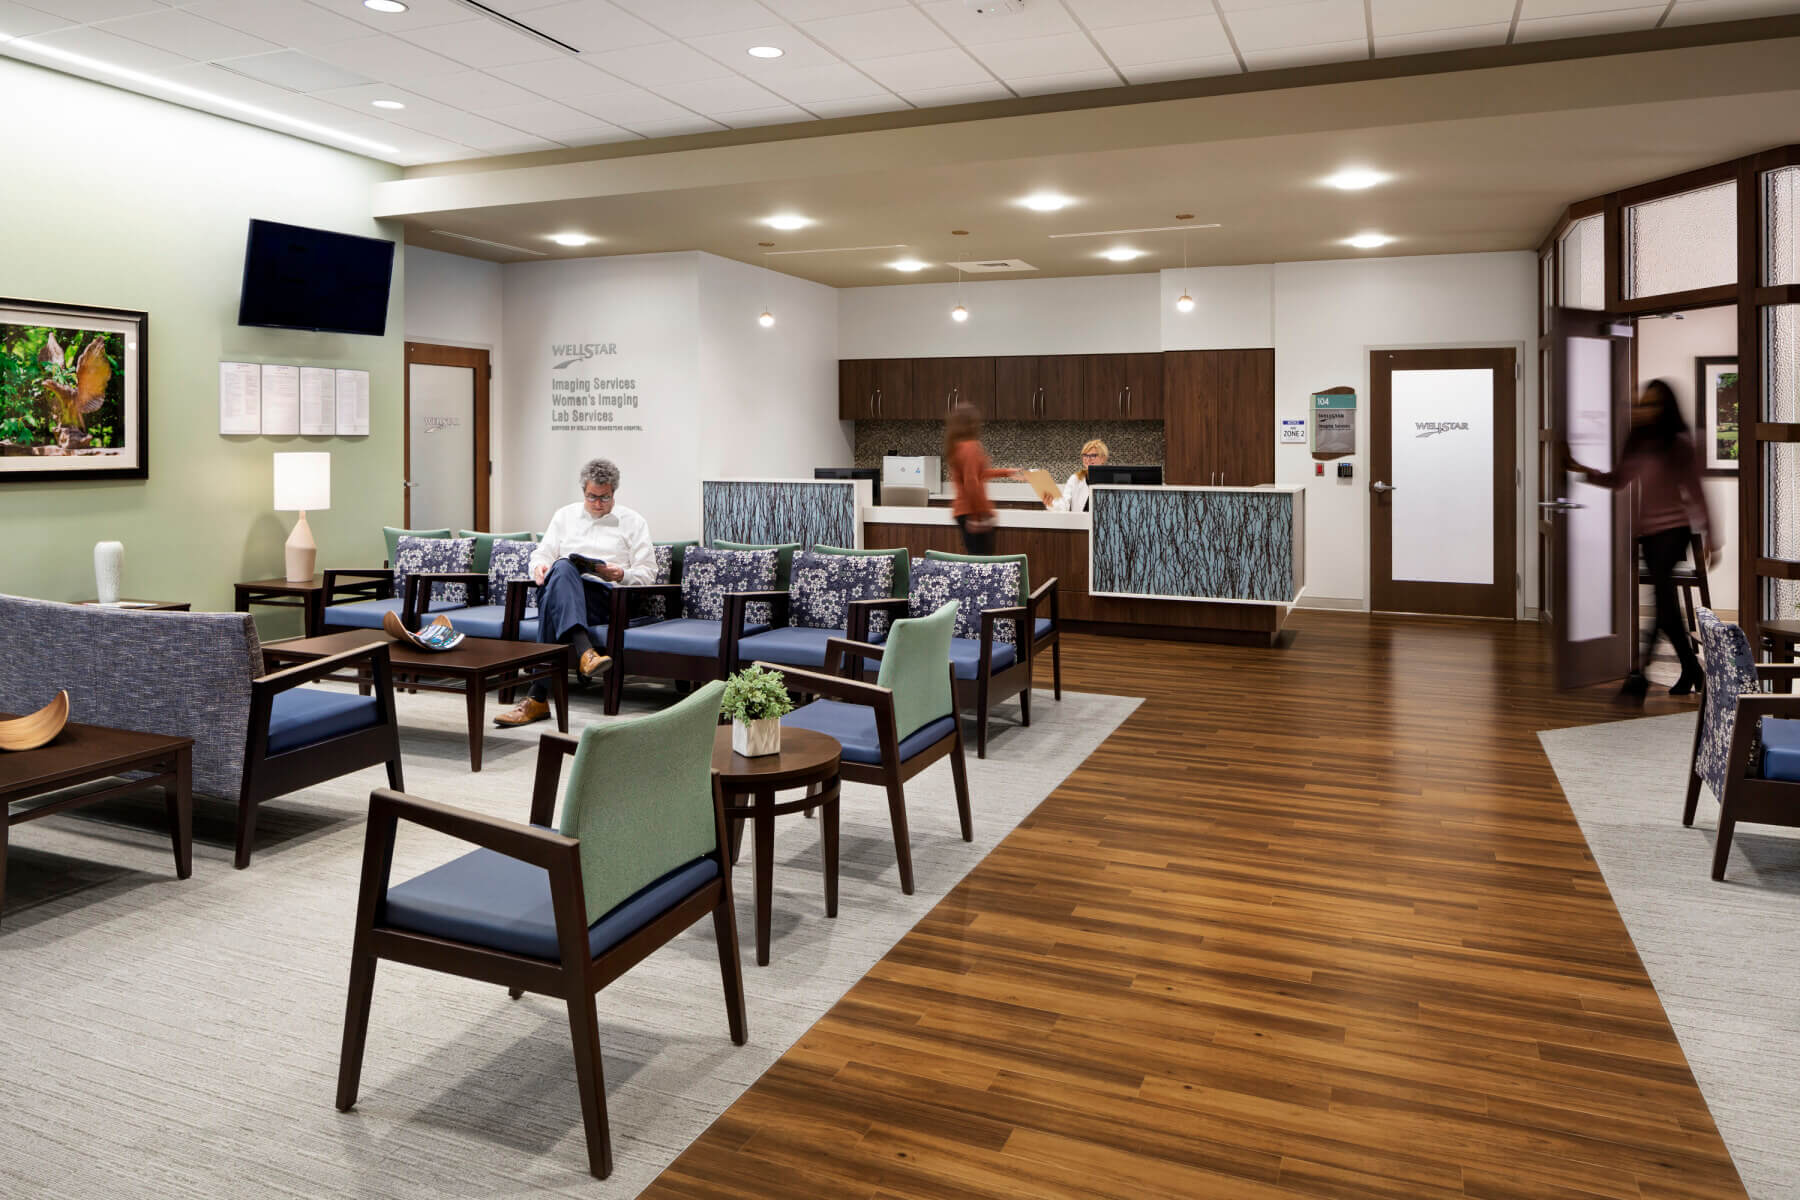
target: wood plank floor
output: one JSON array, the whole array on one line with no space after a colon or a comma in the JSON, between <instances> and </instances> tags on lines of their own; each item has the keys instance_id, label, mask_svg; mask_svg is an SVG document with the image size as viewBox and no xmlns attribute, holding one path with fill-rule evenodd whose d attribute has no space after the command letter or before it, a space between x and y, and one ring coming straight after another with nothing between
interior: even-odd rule
<instances>
[{"instance_id":1,"label":"wood plank floor","mask_svg":"<svg viewBox=\"0 0 1800 1200\"><path fill-rule=\"evenodd\" d=\"M1605 692L1555 693L1538 626L1297 613L1293 645L1276 651L1082 637L1065 644L1065 687L1147 697L1136 714L665 1172L646 1197L995 1197L1439 1198L1725 1198L1745 1195L1652 987L1534 735L1539 730L1626 717ZM1674 712L1691 703L1657 695L1644 712Z\"/></svg>"}]
</instances>

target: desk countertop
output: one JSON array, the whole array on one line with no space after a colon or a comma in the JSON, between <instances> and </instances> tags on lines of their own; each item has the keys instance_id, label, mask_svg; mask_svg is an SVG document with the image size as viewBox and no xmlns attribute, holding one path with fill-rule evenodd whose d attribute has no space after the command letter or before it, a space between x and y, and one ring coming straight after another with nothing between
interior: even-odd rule
<instances>
[{"instance_id":1,"label":"desk countertop","mask_svg":"<svg viewBox=\"0 0 1800 1200\"><path fill-rule=\"evenodd\" d=\"M1085 513L1073 514L1063 512L1003 509L996 512L996 525L1001 528L1047 529L1086 533L1090 527L1090 515ZM864 523L952 526L956 523L950 509L943 507L880 506L867 506L862 510Z\"/></svg>"}]
</instances>

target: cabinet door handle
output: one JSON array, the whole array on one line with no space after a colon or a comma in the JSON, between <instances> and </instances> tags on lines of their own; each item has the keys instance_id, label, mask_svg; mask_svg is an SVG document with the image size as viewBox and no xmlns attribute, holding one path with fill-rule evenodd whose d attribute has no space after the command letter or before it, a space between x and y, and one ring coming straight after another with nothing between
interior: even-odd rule
<instances>
[{"instance_id":1,"label":"cabinet door handle","mask_svg":"<svg viewBox=\"0 0 1800 1200\"><path fill-rule=\"evenodd\" d=\"M1124 411L1126 415L1129 415L1131 408L1131 389L1128 384L1124 390Z\"/></svg>"},{"instance_id":2,"label":"cabinet door handle","mask_svg":"<svg viewBox=\"0 0 1800 1200\"><path fill-rule=\"evenodd\" d=\"M1124 390L1121 388L1116 397L1116 410L1118 414L1123 415L1125 407L1124 394Z\"/></svg>"},{"instance_id":3,"label":"cabinet door handle","mask_svg":"<svg viewBox=\"0 0 1800 1200\"><path fill-rule=\"evenodd\" d=\"M873 406L874 414L879 417L881 414L881 389L877 388L873 394Z\"/></svg>"}]
</instances>

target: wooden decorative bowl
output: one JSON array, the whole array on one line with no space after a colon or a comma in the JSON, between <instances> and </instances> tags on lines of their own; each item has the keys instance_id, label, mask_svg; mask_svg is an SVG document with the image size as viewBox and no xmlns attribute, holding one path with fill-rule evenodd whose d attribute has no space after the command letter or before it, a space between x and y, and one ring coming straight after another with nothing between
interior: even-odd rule
<instances>
[{"instance_id":1,"label":"wooden decorative bowl","mask_svg":"<svg viewBox=\"0 0 1800 1200\"><path fill-rule=\"evenodd\" d=\"M67 690L61 690L50 703L32 714L0 722L0 750L13 751L28 750L42 746L54 739L67 723L71 711Z\"/></svg>"}]
</instances>

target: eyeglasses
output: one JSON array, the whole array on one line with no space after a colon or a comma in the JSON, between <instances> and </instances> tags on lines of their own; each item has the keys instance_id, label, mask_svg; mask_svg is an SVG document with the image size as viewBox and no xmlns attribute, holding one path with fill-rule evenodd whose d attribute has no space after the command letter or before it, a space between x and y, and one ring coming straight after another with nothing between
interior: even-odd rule
<instances>
[{"instance_id":1,"label":"eyeglasses","mask_svg":"<svg viewBox=\"0 0 1800 1200\"><path fill-rule=\"evenodd\" d=\"M587 504L596 505L611 504L614 500L614 492L598 493L591 491L584 491L584 500Z\"/></svg>"},{"instance_id":2,"label":"eyeglasses","mask_svg":"<svg viewBox=\"0 0 1800 1200\"><path fill-rule=\"evenodd\" d=\"M1084 459L1099 459L1103 457L1099 452L1083 452L1080 456Z\"/></svg>"}]
</instances>

